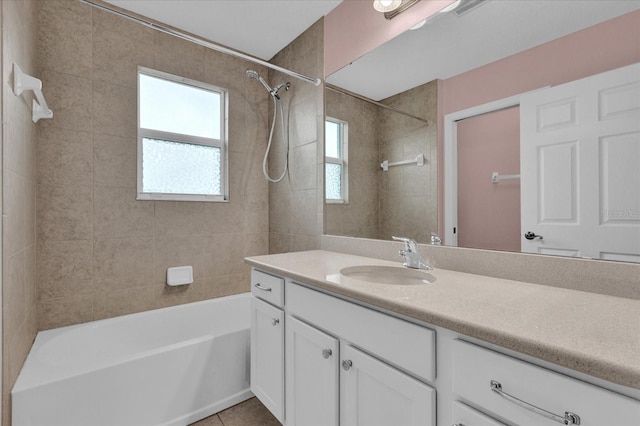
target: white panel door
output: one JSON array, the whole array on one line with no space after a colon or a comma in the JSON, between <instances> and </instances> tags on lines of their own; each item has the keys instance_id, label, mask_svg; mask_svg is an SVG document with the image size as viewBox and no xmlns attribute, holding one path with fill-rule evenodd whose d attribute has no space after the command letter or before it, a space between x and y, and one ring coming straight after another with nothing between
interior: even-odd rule
<instances>
[{"instance_id":1,"label":"white panel door","mask_svg":"<svg viewBox=\"0 0 640 426\"><path fill-rule=\"evenodd\" d=\"M640 262L640 64L635 64L523 96L521 100L521 168L522 252ZM524 238L527 231L544 238Z\"/></svg>"},{"instance_id":2,"label":"white panel door","mask_svg":"<svg viewBox=\"0 0 640 426\"><path fill-rule=\"evenodd\" d=\"M348 345L343 345L341 352L340 385L340 426L388 426L392 425L413 426L436 426L436 391L430 387L386 364Z\"/></svg>"},{"instance_id":3,"label":"white panel door","mask_svg":"<svg viewBox=\"0 0 640 426\"><path fill-rule=\"evenodd\" d=\"M286 421L287 426L337 426L339 421L338 403L339 381L339 340L290 316L287 316L286 345Z\"/></svg>"},{"instance_id":4,"label":"white panel door","mask_svg":"<svg viewBox=\"0 0 640 426\"><path fill-rule=\"evenodd\" d=\"M251 390L256 396L272 413L281 423L284 419L284 315L283 311L253 297L251 303Z\"/></svg>"}]
</instances>

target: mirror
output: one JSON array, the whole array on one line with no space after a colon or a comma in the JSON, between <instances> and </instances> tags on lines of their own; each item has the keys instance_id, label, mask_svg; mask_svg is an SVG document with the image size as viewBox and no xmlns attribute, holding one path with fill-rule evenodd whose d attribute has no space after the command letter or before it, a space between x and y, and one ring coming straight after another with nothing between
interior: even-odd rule
<instances>
[{"instance_id":1,"label":"mirror","mask_svg":"<svg viewBox=\"0 0 640 426\"><path fill-rule=\"evenodd\" d=\"M445 205L438 206L438 190L443 201L446 190L438 170L445 155L438 151L438 138L443 139L443 128L436 125L445 115L548 86L553 86L618 67L638 60L637 47L612 46L612 40L623 40L636 34L640 2L598 1L511 2L488 0L463 13L441 13L431 18L422 28L404 33L328 77L325 98L326 118L341 120L347 124L345 166L348 185L347 198L328 200L325 205L325 234L384 239L399 235L411 237L422 243L431 243L431 233L440 231L444 235ZM601 61L620 62L619 66L598 65L596 60L581 57L582 50L554 52L556 56L542 58L535 56L551 50L540 45L556 40L565 40L568 44L596 37L585 49L595 51L587 55L604 57ZM522 65L509 78L488 76L485 84L463 86L485 70L504 59ZM506 247L483 239L480 243L447 238L444 243L477 248L519 251L522 236L518 226L516 243ZM625 207L627 221L638 228L640 220L638 195L631 194ZM564 69L542 73L535 62L528 67L522 55L530 55L528 59L552 64L557 62ZM519 180L504 180L492 189L516 189L519 200ZM390 163L406 162L383 171L380 164L386 160ZM640 261L640 256L614 257L610 260ZM498 169L501 175L518 174L518 170ZM479 229L487 213L475 214ZM621 49L618 55L602 55L608 49ZM640 178L633 174L632 186L640 186ZM585 255L550 251L544 254ZM424 157L424 166L416 165L419 155ZM517 120L519 113L508 114ZM327 186L333 181L327 176ZM615 19L615 23L604 22Z\"/></svg>"}]
</instances>

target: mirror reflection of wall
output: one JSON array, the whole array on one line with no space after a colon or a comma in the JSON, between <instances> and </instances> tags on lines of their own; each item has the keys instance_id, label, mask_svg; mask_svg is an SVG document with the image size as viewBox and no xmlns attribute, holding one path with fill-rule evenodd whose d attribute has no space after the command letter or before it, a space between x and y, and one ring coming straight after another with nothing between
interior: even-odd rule
<instances>
[{"instance_id":1,"label":"mirror reflection of wall","mask_svg":"<svg viewBox=\"0 0 640 426\"><path fill-rule=\"evenodd\" d=\"M365 238L390 239L392 235L409 236L419 242L429 243L432 232L437 232L437 133L435 124L437 117L437 82L434 81L414 88L381 101L387 108L340 91L329 89L325 90L326 116L349 123L348 160L348 182L350 189L348 202L337 203L327 198L325 233ZM424 155L424 165L408 164L392 166L385 171L379 165L385 160L391 163L414 159L419 155ZM404 111L410 115L397 112L392 109Z\"/></svg>"},{"instance_id":2,"label":"mirror reflection of wall","mask_svg":"<svg viewBox=\"0 0 640 426\"><path fill-rule=\"evenodd\" d=\"M519 98L526 93L561 85L640 62L640 0L621 1L615 0L558 0L551 2L522 2L488 1L466 14L442 13L434 16L420 29L404 33L327 77L327 83L375 100L392 99L397 92L405 93L427 81L436 81L438 89L432 100L438 102L433 131L438 139L438 152L429 159L428 166L439 175L428 182L434 193L429 208L438 213L439 223L428 231L408 220L413 226L396 232L409 236L419 235L422 242L429 243L429 232L439 230L444 244L465 247L542 253L542 249L524 238L527 230L545 236L544 245L550 247L553 232L522 228L524 215L534 214L522 205L499 207L502 202L489 196L509 193L517 199L518 180L505 180L494 186L490 179L492 172L518 176L520 168L493 164L503 151L491 149L493 136L483 137L481 152L470 153L469 165L458 168L470 173L466 178L486 186L493 194L481 195L476 185L466 188L448 184L447 152L451 149L446 136L451 127L461 132L475 119L461 113L482 109L488 104L499 103L501 109L519 105ZM325 233L364 237L355 230L375 214L337 217L333 206L327 206ZM402 177L396 180L392 174L387 185L380 184L378 223L384 223L382 209L390 197L381 190L399 182L406 185L409 167L402 166ZM619 198L621 206L614 210L634 213L625 221L636 224L640 207L636 194ZM447 195L450 187L456 187L462 197L479 199L480 205L459 206L458 210L446 208L450 199L461 200ZM543 253L633 261L636 257L584 254L579 250L558 250ZM640 185L632 167L628 167L629 175L619 187L625 189L613 193L617 194ZM431 220L431 214L423 210L412 212L402 209L401 218L422 216L422 223ZM479 158L486 153L492 157L490 173L475 169L487 164ZM635 103L639 99L637 90L627 98L635 115L640 110ZM388 239L390 235L379 229L366 237ZM587 193L598 193L598 184L585 182ZM363 189L352 179L349 192L356 193ZM459 120L455 126L447 122L447 116L458 116ZM580 211L574 202L580 217L592 217L591 211ZM599 236L591 238L596 246L604 240ZM379 160L387 155L381 144ZM518 98L517 102L503 105L503 101ZM493 225L489 226L483 219L492 219ZM504 215L509 211L514 213L507 219ZM638 155L621 156L634 159ZM454 221L446 219L453 214ZM633 144L626 152L636 148ZM423 98L413 97L423 103Z\"/></svg>"}]
</instances>

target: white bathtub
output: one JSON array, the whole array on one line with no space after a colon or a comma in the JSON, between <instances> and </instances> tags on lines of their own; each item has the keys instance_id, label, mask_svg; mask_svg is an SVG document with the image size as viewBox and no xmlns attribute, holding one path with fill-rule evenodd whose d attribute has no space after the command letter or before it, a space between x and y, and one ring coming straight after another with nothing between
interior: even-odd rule
<instances>
[{"instance_id":1,"label":"white bathtub","mask_svg":"<svg viewBox=\"0 0 640 426\"><path fill-rule=\"evenodd\" d=\"M252 397L249 387L249 336L250 320L249 293L129 315L41 332L37 336L12 392L12 426L170 426L187 425Z\"/></svg>"}]
</instances>

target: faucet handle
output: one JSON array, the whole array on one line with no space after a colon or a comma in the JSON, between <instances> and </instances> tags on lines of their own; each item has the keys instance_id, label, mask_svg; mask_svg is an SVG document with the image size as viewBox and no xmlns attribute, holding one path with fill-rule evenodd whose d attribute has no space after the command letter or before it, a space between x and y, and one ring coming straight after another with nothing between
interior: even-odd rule
<instances>
[{"instance_id":1,"label":"faucet handle","mask_svg":"<svg viewBox=\"0 0 640 426\"><path fill-rule=\"evenodd\" d=\"M409 238L392 236L392 240L404 242L405 247L404 249L405 253L401 253L400 255L403 256L408 252L416 252L417 250L417 242L414 240Z\"/></svg>"}]
</instances>

